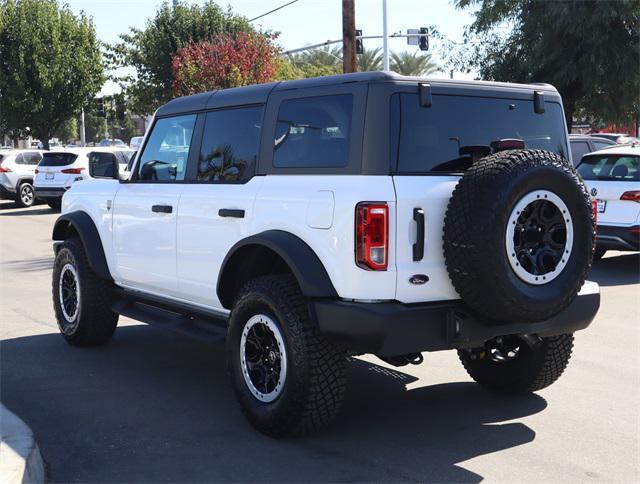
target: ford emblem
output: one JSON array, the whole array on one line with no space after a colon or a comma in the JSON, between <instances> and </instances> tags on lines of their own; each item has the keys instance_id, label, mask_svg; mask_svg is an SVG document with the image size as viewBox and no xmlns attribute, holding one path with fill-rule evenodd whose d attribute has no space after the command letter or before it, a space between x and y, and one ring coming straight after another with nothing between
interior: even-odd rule
<instances>
[{"instance_id":1,"label":"ford emblem","mask_svg":"<svg viewBox=\"0 0 640 484\"><path fill-rule=\"evenodd\" d=\"M424 284L429 281L429 277L427 275L421 274L415 274L410 277L409 280L410 283L416 285L420 285Z\"/></svg>"}]
</instances>

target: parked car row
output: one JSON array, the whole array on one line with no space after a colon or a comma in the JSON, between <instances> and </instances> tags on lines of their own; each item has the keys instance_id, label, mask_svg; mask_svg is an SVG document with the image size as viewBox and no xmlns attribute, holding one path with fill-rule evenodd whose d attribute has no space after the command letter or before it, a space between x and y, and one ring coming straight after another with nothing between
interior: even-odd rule
<instances>
[{"instance_id":1,"label":"parked car row","mask_svg":"<svg viewBox=\"0 0 640 484\"><path fill-rule=\"evenodd\" d=\"M9 150L0 152L0 198L14 200L19 207L28 207L34 204L37 199L45 202L51 207L56 209L60 207L62 197L74 182L85 180L91 177L88 167L90 163L110 158L117 162L121 172L125 172L128 164L134 152L125 146L120 147L65 148L53 151L31 150Z\"/></svg>"}]
</instances>

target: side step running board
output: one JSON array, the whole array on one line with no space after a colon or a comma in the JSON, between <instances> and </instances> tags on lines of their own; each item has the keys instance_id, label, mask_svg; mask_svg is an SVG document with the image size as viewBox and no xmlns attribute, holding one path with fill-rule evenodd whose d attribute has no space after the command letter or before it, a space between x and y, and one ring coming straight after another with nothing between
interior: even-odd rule
<instances>
[{"instance_id":1,"label":"side step running board","mask_svg":"<svg viewBox=\"0 0 640 484\"><path fill-rule=\"evenodd\" d=\"M201 340L213 343L224 343L226 336L226 320L217 316L204 314L200 311L196 314L192 314L180 312L166 307L159 307L151 301L128 294L122 291L118 291L112 307L113 311L123 316L177 333L183 334Z\"/></svg>"}]
</instances>

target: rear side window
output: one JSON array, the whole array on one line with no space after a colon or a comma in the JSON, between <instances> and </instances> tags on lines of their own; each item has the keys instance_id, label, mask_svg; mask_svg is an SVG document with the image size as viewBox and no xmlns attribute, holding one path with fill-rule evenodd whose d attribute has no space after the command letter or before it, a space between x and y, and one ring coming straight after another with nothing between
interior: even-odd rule
<instances>
[{"instance_id":1,"label":"rear side window","mask_svg":"<svg viewBox=\"0 0 640 484\"><path fill-rule=\"evenodd\" d=\"M251 178L255 171L263 114L263 107L259 106L229 109L211 112L207 113L199 158L197 180L202 181L226 182L245 181Z\"/></svg>"},{"instance_id":2,"label":"rear side window","mask_svg":"<svg viewBox=\"0 0 640 484\"><path fill-rule=\"evenodd\" d=\"M36 165L41 161L42 157L42 155L38 152L24 152L23 155L25 163L25 164L30 165Z\"/></svg>"},{"instance_id":3,"label":"rear side window","mask_svg":"<svg viewBox=\"0 0 640 484\"><path fill-rule=\"evenodd\" d=\"M15 156L14 163L18 165L22 165L26 164L22 153L19 153Z\"/></svg>"},{"instance_id":4,"label":"rear side window","mask_svg":"<svg viewBox=\"0 0 640 484\"><path fill-rule=\"evenodd\" d=\"M635 156L631 156L609 155L611 156L589 156L584 158L582 162L578 165L577 170L584 180L600 180L623 181L640 181L639 168L639 161L640 157Z\"/></svg>"},{"instance_id":5,"label":"rear side window","mask_svg":"<svg viewBox=\"0 0 640 484\"><path fill-rule=\"evenodd\" d=\"M596 151L599 150L606 148L613 145L615 143L607 143L599 141L593 141L593 145L594 145ZM576 162L580 161L574 158L574 161Z\"/></svg>"},{"instance_id":6,"label":"rear side window","mask_svg":"<svg viewBox=\"0 0 640 484\"><path fill-rule=\"evenodd\" d=\"M49 153L45 153L39 165L40 166L58 167L72 164L76 160L78 155L71 153L51 152Z\"/></svg>"},{"instance_id":7,"label":"rear side window","mask_svg":"<svg viewBox=\"0 0 640 484\"><path fill-rule=\"evenodd\" d=\"M153 181L182 181L185 177L187 161L196 119L196 114L166 118L157 120L150 135L140 159L138 179Z\"/></svg>"},{"instance_id":8,"label":"rear side window","mask_svg":"<svg viewBox=\"0 0 640 484\"><path fill-rule=\"evenodd\" d=\"M561 105L547 101L545 113L539 114L534 112L533 101L459 96L434 95L431 107L421 107L417 94L403 93L392 95L390 140L398 139L397 147L392 145L392 160L397 158L397 171L401 174L436 172L461 172L467 169L473 161L491 152L491 144L502 139L521 139L527 148L548 150L567 157L566 132Z\"/></svg>"},{"instance_id":9,"label":"rear side window","mask_svg":"<svg viewBox=\"0 0 640 484\"><path fill-rule=\"evenodd\" d=\"M353 95L345 94L285 100L281 103L278 114L274 143L273 167L292 168L314 168L343 167L348 164L349 158L350 133L353 107Z\"/></svg>"},{"instance_id":10,"label":"rear side window","mask_svg":"<svg viewBox=\"0 0 640 484\"><path fill-rule=\"evenodd\" d=\"M578 164L583 156L591 151L589 144L585 141L572 141L570 142L572 157L574 164Z\"/></svg>"}]
</instances>

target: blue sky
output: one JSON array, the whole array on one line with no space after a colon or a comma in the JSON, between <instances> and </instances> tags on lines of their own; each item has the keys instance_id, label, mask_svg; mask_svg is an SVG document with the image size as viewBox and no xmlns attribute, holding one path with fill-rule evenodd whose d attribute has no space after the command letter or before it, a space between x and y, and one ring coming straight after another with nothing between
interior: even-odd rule
<instances>
[{"instance_id":1,"label":"blue sky","mask_svg":"<svg viewBox=\"0 0 640 484\"><path fill-rule=\"evenodd\" d=\"M279 42L286 50L341 37L341 0L300 0L293 4L254 22L259 28L280 32ZM388 32L405 32L407 28L435 25L449 40L458 41L462 39L464 27L473 21L470 12L455 9L448 0L388 0ZM106 42L115 42L120 34L128 31L129 27L143 28L148 18L152 17L161 0L66 0L70 8L77 13L81 10L93 17L99 38ZM378 35L382 33L382 0L356 0L356 27L363 30L363 35ZM230 5L235 12L253 18L285 3L290 0L235 0L231 1L216 1L223 7ZM391 50L418 49L406 44L406 39L390 39ZM367 48L379 46L382 42L377 40L364 40ZM431 46L437 62L438 42L432 41ZM112 93L116 86L106 85L103 93ZM186 3L202 4L205 0L193 0ZM470 77L459 73L453 73L455 78ZM449 76L446 72L440 76Z\"/></svg>"}]
</instances>

